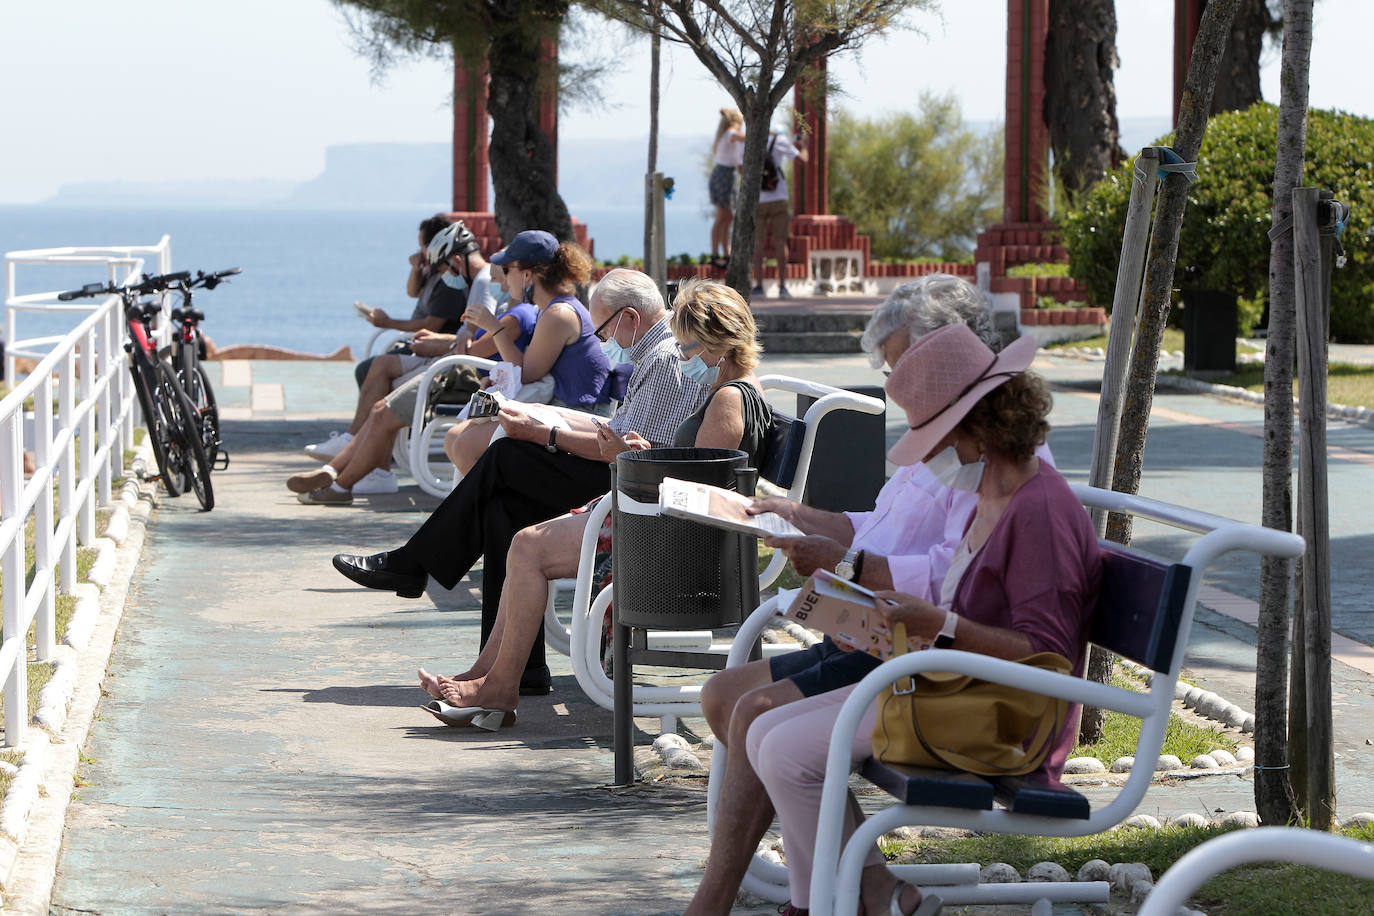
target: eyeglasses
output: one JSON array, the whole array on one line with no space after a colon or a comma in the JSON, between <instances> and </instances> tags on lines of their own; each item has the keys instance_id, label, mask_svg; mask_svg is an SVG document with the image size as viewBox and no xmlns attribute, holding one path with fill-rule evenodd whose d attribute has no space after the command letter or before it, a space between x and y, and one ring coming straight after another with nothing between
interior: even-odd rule
<instances>
[{"instance_id":1,"label":"eyeglasses","mask_svg":"<svg viewBox=\"0 0 1374 916\"><path fill-rule=\"evenodd\" d=\"M625 307L614 310L609 317L594 330L594 336L600 341L605 342L608 338L603 333L606 327L623 312Z\"/></svg>"},{"instance_id":2,"label":"eyeglasses","mask_svg":"<svg viewBox=\"0 0 1374 916\"><path fill-rule=\"evenodd\" d=\"M695 342L685 346L680 343L676 344L676 348L679 360L684 361L691 359L694 351L703 349L703 345L699 342Z\"/></svg>"}]
</instances>

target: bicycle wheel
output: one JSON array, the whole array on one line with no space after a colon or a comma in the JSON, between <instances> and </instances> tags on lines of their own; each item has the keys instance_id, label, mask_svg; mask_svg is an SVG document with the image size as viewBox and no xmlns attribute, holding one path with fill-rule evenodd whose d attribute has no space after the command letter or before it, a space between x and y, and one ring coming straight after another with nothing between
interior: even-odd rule
<instances>
[{"instance_id":1,"label":"bicycle wheel","mask_svg":"<svg viewBox=\"0 0 1374 916\"><path fill-rule=\"evenodd\" d=\"M219 418L214 392L204 367L197 360L194 365L194 371L188 372L181 366L177 367L179 379L195 410L202 433L202 441L212 469L218 460L221 444Z\"/></svg>"},{"instance_id":2,"label":"bicycle wheel","mask_svg":"<svg viewBox=\"0 0 1374 916\"><path fill-rule=\"evenodd\" d=\"M169 415L163 407L156 376L147 377L151 366L135 357L130 362L131 371L161 482L168 495L172 497L179 496L184 488L184 479L179 461L172 461L170 457L173 427L169 422Z\"/></svg>"},{"instance_id":3,"label":"bicycle wheel","mask_svg":"<svg viewBox=\"0 0 1374 916\"><path fill-rule=\"evenodd\" d=\"M189 487L194 493L205 511L211 510L215 504L210 477L211 469L205 450L198 413L178 381L175 372L167 362L159 362L158 367L161 382L159 387L169 407L169 427L173 433L171 446L168 451L169 461L178 465Z\"/></svg>"}]
</instances>

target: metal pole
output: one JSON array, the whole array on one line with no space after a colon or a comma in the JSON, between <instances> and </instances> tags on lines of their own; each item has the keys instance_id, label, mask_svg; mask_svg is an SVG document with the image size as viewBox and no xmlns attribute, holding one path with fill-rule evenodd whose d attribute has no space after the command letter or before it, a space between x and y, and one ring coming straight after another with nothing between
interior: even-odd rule
<instances>
[{"instance_id":1,"label":"metal pole","mask_svg":"<svg viewBox=\"0 0 1374 916\"><path fill-rule=\"evenodd\" d=\"M1308 812L1313 830L1329 831L1333 825L1335 804L1332 718L1329 518L1326 457L1327 343L1331 234L1323 235L1323 216L1339 205L1332 201L1332 192L1316 188L1297 188L1292 191L1294 212L1294 260L1298 323L1299 449L1299 512L1302 532L1307 542L1303 571L1305 656L1307 684L1307 734L1309 805Z\"/></svg>"},{"instance_id":2,"label":"metal pole","mask_svg":"<svg viewBox=\"0 0 1374 916\"><path fill-rule=\"evenodd\" d=\"M1145 260L1152 219L1153 205L1158 184L1158 167L1161 157L1159 147L1145 147L1136 161L1114 295L1106 359L1104 369L1089 480L1091 486L1106 489L1111 487L1127 371L1141 296ZM1106 532L1107 510L1093 508L1091 515L1100 537Z\"/></svg>"}]
</instances>

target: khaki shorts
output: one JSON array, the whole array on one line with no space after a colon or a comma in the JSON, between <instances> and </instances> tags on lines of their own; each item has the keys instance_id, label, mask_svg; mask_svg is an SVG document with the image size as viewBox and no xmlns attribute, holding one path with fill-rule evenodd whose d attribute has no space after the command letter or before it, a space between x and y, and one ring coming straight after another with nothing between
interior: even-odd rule
<instances>
[{"instance_id":1,"label":"khaki shorts","mask_svg":"<svg viewBox=\"0 0 1374 916\"><path fill-rule=\"evenodd\" d=\"M403 379L384 400L387 406L401 421L406 426L410 426L413 421L413 416L419 387L424 374L424 365L419 369L415 370Z\"/></svg>"},{"instance_id":2,"label":"khaki shorts","mask_svg":"<svg viewBox=\"0 0 1374 916\"><path fill-rule=\"evenodd\" d=\"M790 223L791 217L790 204L788 200L761 202L757 208L756 243L761 243L766 236L771 235L774 244L785 244L790 233Z\"/></svg>"}]
</instances>

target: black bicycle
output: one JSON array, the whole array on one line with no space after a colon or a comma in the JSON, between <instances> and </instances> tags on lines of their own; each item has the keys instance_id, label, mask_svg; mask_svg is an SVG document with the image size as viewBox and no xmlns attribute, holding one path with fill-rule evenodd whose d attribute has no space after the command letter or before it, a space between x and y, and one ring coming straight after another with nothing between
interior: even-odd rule
<instances>
[{"instance_id":1,"label":"black bicycle","mask_svg":"<svg viewBox=\"0 0 1374 916\"><path fill-rule=\"evenodd\" d=\"M153 341L152 325L161 308L156 301L148 301L148 297L168 289L172 283L191 279L189 271L144 278L137 283L121 286L110 283L85 285L81 289L60 293L58 297L62 301L107 295L120 295L130 336L124 347L130 356L130 368L162 483L169 496L178 496L189 487L195 494L204 510L209 511L214 505L210 463L205 450L202 426L197 409L183 388L166 354L157 352Z\"/></svg>"},{"instance_id":2,"label":"black bicycle","mask_svg":"<svg viewBox=\"0 0 1374 916\"><path fill-rule=\"evenodd\" d=\"M198 271L194 277L170 282L167 288L181 293L181 304L170 312L176 330L171 356L172 364L199 417L205 451L213 469L218 471L228 468L229 456L222 446L220 421L213 388L201 362L206 356L205 343L198 326L205 318L204 313L193 305L193 289L213 290L227 278L241 272L240 267L208 273Z\"/></svg>"}]
</instances>

